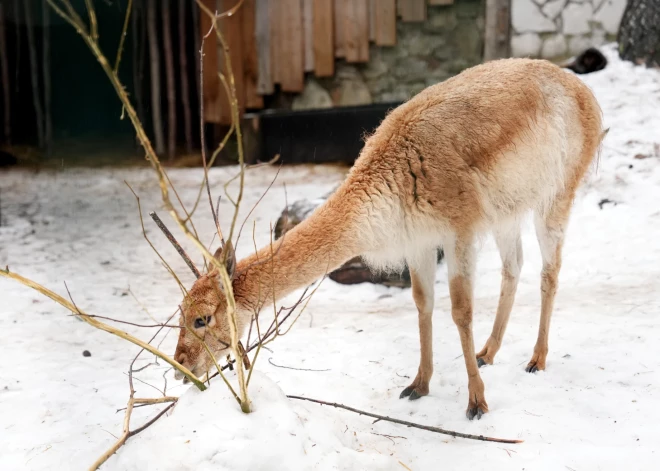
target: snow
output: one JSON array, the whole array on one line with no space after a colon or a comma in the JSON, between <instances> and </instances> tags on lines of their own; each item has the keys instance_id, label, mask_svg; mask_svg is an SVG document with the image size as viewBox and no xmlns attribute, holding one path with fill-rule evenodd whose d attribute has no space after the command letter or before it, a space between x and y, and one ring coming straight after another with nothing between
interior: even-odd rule
<instances>
[{"instance_id":1,"label":"snow","mask_svg":"<svg viewBox=\"0 0 660 471\"><path fill-rule=\"evenodd\" d=\"M381 470L428 469L656 469L660 413L657 403L660 381L660 263L660 72L620 62L612 45L602 48L610 63L605 70L582 77L597 95L609 130L600 160L576 200L568 232L552 324L547 371L531 374L523 372L536 339L540 307L540 256L531 222L525 225L523 239L525 262L509 327L494 365L481 368L490 410L480 421L466 421L467 381L458 335L451 319L445 265L438 267L434 329L435 370L429 396L414 402L397 398L416 372L419 352L416 312L409 290L366 284L345 287L326 279L294 329L262 351L249 389L255 412L245 417L222 385L216 382L204 393L176 381L162 362L136 375L154 387L136 381L137 397L157 397L167 378L167 394L182 396L174 411L131 440L102 468L112 470L226 469L377 469ZM67 169L55 172L17 170L0 173L3 225L0 229L0 263L66 296L65 280L77 304L85 311L142 323L165 320L180 301L179 290L141 236L136 203L124 180L140 195L148 235L188 286L194 278L146 214L153 209L174 229L162 206L152 172L147 169ZM0 372L0 469L85 469L113 443L120 432L128 390L125 373L138 348L76 320L55 303L9 280L0 279L0 341L6 357ZM284 182L289 202L322 196L340 181L346 171L334 166L283 167L272 190L248 219L238 250L240 256L252 250L251 225L256 220L256 244L267 243L269 224L275 222L285 204ZM489 335L499 294L500 260L491 238L481 248L475 292L474 330L477 350ZM521 445L502 445L459 439L373 420L331 407L286 399L285 393L342 403L380 414L468 433L525 440ZM250 170L242 215L246 215L276 174L274 168ZM195 200L202 173L196 169L169 171L185 203ZM200 233L209 243L214 229L204 205L194 219ZM216 195L235 168L213 169L211 179ZM135 409L133 428L154 415L161 405ZM147 340L151 333L125 324L124 330ZM177 339L169 334L160 347L172 354ZM223 201L220 212L225 225L230 215L230 205ZM191 255L198 252L181 236L177 236ZM137 367L154 361L146 354Z\"/></svg>"}]
</instances>

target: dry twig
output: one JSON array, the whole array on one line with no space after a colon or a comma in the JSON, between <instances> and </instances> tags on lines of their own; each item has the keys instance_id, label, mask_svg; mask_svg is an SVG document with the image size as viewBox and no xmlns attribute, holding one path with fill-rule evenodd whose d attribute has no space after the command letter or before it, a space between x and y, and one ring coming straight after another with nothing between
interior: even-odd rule
<instances>
[{"instance_id":1,"label":"dry twig","mask_svg":"<svg viewBox=\"0 0 660 471\"><path fill-rule=\"evenodd\" d=\"M494 442L511 444L522 443L524 440L518 440L494 438L481 435L468 434L447 430L441 428L419 424L389 417L371 413L340 404L328 402L300 396L290 395L286 396L291 399L303 400L346 410L362 415L386 421L433 432L452 436L456 438L463 438L482 441Z\"/></svg>"}]
</instances>

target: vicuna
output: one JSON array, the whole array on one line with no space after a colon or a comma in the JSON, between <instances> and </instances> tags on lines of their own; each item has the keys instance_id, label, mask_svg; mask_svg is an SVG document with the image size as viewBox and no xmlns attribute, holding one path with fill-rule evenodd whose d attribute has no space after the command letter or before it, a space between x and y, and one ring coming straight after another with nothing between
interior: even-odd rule
<instances>
[{"instance_id":1,"label":"vicuna","mask_svg":"<svg viewBox=\"0 0 660 471\"><path fill-rule=\"evenodd\" d=\"M419 313L421 357L416 378L399 396L415 399L428 394L433 369L432 346L432 318L437 247L442 246L447 260L452 317L458 329L468 375L468 419L479 418L488 408L478 366L492 363L500 347L512 307L523 260L520 232L521 217L532 210L543 261L541 277L541 317L537 341L526 370L530 372L546 369L549 327L561 264L564 235L576 190L597 152L602 139L601 112L592 92L575 76L544 60L506 59L475 66L442 83L433 85L391 112L369 139L343 184L321 207L277 242L236 263L233 253L215 255L228 257L237 307L239 333L243 333L255 310L309 284L354 256L362 255L375 269L398 269L405 261L410 266L413 297ZM197 279L184 302L181 321L196 334L181 329L175 359L198 375L208 371L213 363L196 336L203 338L218 358L226 354L230 340L225 311L227 305L216 269ZM475 241L484 233L493 232L502 260L501 292L492 333L481 350L475 351L472 329Z\"/></svg>"}]
</instances>

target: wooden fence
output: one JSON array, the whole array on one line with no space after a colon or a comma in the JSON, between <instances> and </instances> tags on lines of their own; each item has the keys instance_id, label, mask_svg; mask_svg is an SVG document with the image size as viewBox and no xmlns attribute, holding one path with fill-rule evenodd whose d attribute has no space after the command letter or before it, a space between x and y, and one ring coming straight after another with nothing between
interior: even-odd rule
<instances>
[{"instance_id":1,"label":"wooden fence","mask_svg":"<svg viewBox=\"0 0 660 471\"><path fill-rule=\"evenodd\" d=\"M229 46L239 103L241 110L264 108L263 96L273 93L277 84L282 91L295 93L303 91L305 73L312 73L318 77L334 76L335 59L343 59L350 63L368 63L370 43L380 46L392 46L396 44L396 23L398 18L404 22L425 22L427 5L451 5L455 0L245 0L235 15L220 21ZM231 123L227 96L217 71L224 72L224 58L213 34L204 40L204 116L206 121L227 125ZM238 0L203 0L211 10L225 11L236 5ZM203 14L200 24L202 37L211 30L211 20Z\"/></svg>"}]
</instances>

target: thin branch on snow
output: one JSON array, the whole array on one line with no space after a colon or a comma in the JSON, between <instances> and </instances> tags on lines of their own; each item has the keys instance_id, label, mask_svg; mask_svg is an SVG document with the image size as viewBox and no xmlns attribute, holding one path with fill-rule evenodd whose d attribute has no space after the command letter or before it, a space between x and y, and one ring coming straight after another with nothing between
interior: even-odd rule
<instances>
[{"instance_id":1,"label":"thin branch on snow","mask_svg":"<svg viewBox=\"0 0 660 471\"><path fill-rule=\"evenodd\" d=\"M408 426L441 434L448 435L458 438L463 438L475 440L502 443L513 444L522 443L523 440L502 439L478 435L468 434L447 430L441 428L419 424L372 413L353 408L342 404L323 401L306 397L291 395L287 395L287 398L308 401L323 405L326 405L350 411L358 414L363 415L381 420Z\"/></svg>"}]
</instances>

